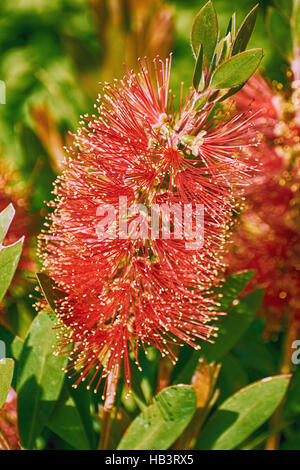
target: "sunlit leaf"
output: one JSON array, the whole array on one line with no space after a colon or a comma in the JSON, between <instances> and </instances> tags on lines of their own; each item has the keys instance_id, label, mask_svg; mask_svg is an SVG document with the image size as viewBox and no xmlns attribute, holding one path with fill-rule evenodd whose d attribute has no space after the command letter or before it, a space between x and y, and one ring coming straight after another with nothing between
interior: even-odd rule
<instances>
[{"instance_id":1,"label":"sunlit leaf","mask_svg":"<svg viewBox=\"0 0 300 470\"><path fill-rule=\"evenodd\" d=\"M180 435L186 427L192 418L196 408L196 396L192 387L188 386L175 386L164 389L155 398L154 403L149 406L142 412L137 417L131 424L123 436L117 450L161 450L168 449Z\"/></svg>"},{"instance_id":2,"label":"sunlit leaf","mask_svg":"<svg viewBox=\"0 0 300 470\"><path fill-rule=\"evenodd\" d=\"M5 358L0 360L0 409L5 402L10 388L13 376L14 366L14 361L9 358Z\"/></svg>"},{"instance_id":3,"label":"sunlit leaf","mask_svg":"<svg viewBox=\"0 0 300 470\"><path fill-rule=\"evenodd\" d=\"M239 29L233 46L233 50L232 55L235 55L245 50L253 32L256 21L259 4L257 4L249 13L246 17Z\"/></svg>"},{"instance_id":4,"label":"sunlit leaf","mask_svg":"<svg viewBox=\"0 0 300 470\"><path fill-rule=\"evenodd\" d=\"M225 450L234 449L248 437L270 417L281 402L286 392L291 376L281 375L263 379L242 389L226 400L215 412L204 428L196 447L198 449Z\"/></svg>"},{"instance_id":5,"label":"sunlit leaf","mask_svg":"<svg viewBox=\"0 0 300 470\"><path fill-rule=\"evenodd\" d=\"M36 438L45 426L59 396L63 384L64 376L63 368L67 362L66 356L55 356L53 347L56 339L55 331L53 330L54 322L47 313L42 312L34 319L26 337L18 366L18 379L17 383L18 405L19 429L23 447L29 449L34 448Z\"/></svg>"},{"instance_id":6,"label":"sunlit leaf","mask_svg":"<svg viewBox=\"0 0 300 470\"><path fill-rule=\"evenodd\" d=\"M9 204L0 214L0 244L2 244L11 224L15 215L15 210L12 204Z\"/></svg>"},{"instance_id":7,"label":"sunlit leaf","mask_svg":"<svg viewBox=\"0 0 300 470\"><path fill-rule=\"evenodd\" d=\"M252 49L240 53L227 60L217 67L212 77L211 86L212 88L221 89L236 87L246 82L253 74L257 69L263 57L263 53L262 49Z\"/></svg>"},{"instance_id":8,"label":"sunlit leaf","mask_svg":"<svg viewBox=\"0 0 300 470\"><path fill-rule=\"evenodd\" d=\"M213 56L217 42L218 38L219 30L217 17L215 9L213 3L210 1L200 10L195 19L192 28L191 37L191 41L192 49L196 58L199 50L200 44L203 44L204 52L204 60L207 65L209 65Z\"/></svg>"}]
</instances>

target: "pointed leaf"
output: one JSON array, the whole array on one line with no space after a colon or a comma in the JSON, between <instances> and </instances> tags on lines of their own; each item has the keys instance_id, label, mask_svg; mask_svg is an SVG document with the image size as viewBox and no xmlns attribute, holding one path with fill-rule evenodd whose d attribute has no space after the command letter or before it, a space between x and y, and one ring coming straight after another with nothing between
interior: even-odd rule
<instances>
[{"instance_id":1,"label":"pointed leaf","mask_svg":"<svg viewBox=\"0 0 300 470\"><path fill-rule=\"evenodd\" d=\"M15 210L12 204L9 204L0 214L0 244L2 244L14 217L15 213Z\"/></svg>"},{"instance_id":2,"label":"pointed leaf","mask_svg":"<svg viewBox=\"0 0 300 470\"><path fill-rule=\"evenodd\" d=\"M36 276L38 280L40 286L42 290L44 296L52 310L55 311L56 305L56 301L64 297L64 294L57 288L55 283L49 276L44 273L36 273Z\"/></svg>"},{"instance_id":3,"label":"pointed leaf","mask_svg":"<svg viewBox=\"0 0 300 470\"><path fill-rule=\"evenodd\" d=\"M67 388L63 387L60 397L48 421L47 425L51 430L76 449L83 450L87 450L91 449L85 431L82 421L73 399L70 395Z\"/></svg>"},{"instance_id":4,"label":"pointed leaf","mask_svg":"<svg viewBox=\"0 0 300 470\"><path fill-rule=\"evenodd\" d=\"M254 49L242 52L232 57L218 66L213 75L211 83L211 88L220 89L231 88L239 85L247 81L251 77L258 67L262 59L263 55L262 49Z\"/></svg>"},{"instance_id":5,"label":"pointed leaf","mask_svg":"<svg viewBox=\"0 0 300 470\"><path fill-rule=\"evenodd\" d=\"M228 29L227 27L226 36L229 32L233 38L235 37L236 25L236 13L234 13L231 18L229 22Z\"/></svg>"},{"instance_id":6,"label":"pointed leaf","mask_svg":"<svg viewBox=\"0 0 300 470\"><path fill-rule=\"evenodd\" d=\"M0 360L0 408L2 407L6 400L11 384L13 376L14 367L14 363L13 359L7 358L5 358Z\"/></svg>"},{"instance_id":7,"label":"pointed leaf","mask_svg":"<svg viewBox=\"0 0 300 470\"><path fill-rule=\"evenodd\" d=\"M181 434L191 420L196 409L196 396L192 387L188 386L173 386L165 389L156 396L154 403L141 412L131 424L127 430L119 443L118 450L164 450L169 448Z\"/></svg>"},{"instance_id":8,"label":"pointed leaf","mask_svg":"<svg viewBox=\"0 0 300 470\"><path fill-rule=\"evenodd\" d=\"M2 301L6 292L10 285L18 265L22 250L24 238L21 239L21 240L9 246L0 246L0 302Z\"/></svg>"},{"instance_id":9,"label":"pointed leaf","mask_svg":"<svg viewBox=\"0 0 300 470\"><path fill-rule=\"evenodd\" d=\"M196 61L193 77L193 85L196 90L203 91L201 90L203 89L199 90L199 85L201 81L203 74L203 48L202 43L199 48L199 50Z\"/></svg>"},{"instance_id":10,"label":"pointed leaf","mask_svg":"<svg viewBox=\"0 0 300 470\"><path fill-rule=\"evenodd\" d=\"M25 340L18 366L19 371L17 384L19 429L23 447L27 449L34 448L36 438L40 433L45 425L51 413L60 394L64 378L64 373L62 369L67 364L67 358L64 356L55 356L53 347L56 341L56 336L53 327L55 323L46 312L41 312L34 320L31 325Z\"/></svg>"},{"instance_id":11,"label":"pointed leaf","mask_svg":"<svg viewBox=\"0 0 300 470\"><path fill-rule=\"evenodd\" d=\"M225 401L215 412L204 428L196 447L197 449L226 450L234 449L247 438L270 417L281 402L285 394L290 380L290 376L285 375L281 375L263 379L242 389Z\"/></svg>"},{"instance_id":12,"label":"pointed leaf","mask_svg":"<svg viewBox=\"0 0 300 470\"><path fill-rule=\"evenodd\" d=\"M204 52L204 60L207 67L211 62L217 42L218 38L219 30L217 17L215 9L213 4L210 0L209 2L205 4L203 8L200 10L195 19L192 27L191 38L191 43L192 47L195 57L197 57L198 49L199 51L200 44L203 44Z\"/></svg>"},{"instance_id":13,"label":"pointed leaf","mask_svg":"<svg viewBox=\"0 0 300 470\"><path fill-rule=\"evenodd\" d=\"M253 32L255 26L257 15L259 4L257 4L249 13L246 17L239 29L236 37L234 42L232 55L235 55L245 50L247 46Z\"/></svg>"}]
</instances>

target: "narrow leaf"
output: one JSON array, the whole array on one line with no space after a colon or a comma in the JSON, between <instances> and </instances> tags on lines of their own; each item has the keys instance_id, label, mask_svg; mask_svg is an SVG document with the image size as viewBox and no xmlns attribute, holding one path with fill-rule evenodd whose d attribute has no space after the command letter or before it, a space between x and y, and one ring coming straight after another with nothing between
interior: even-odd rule
<instances>
[{"instance_id":1,"label":"narrow leaf","mask_svg":"<svg viewBox=\"0 0 300 470\"><path fill-rule=\"evenodd\" d=\"M86 435L84 427L74 401L70 395L67 388L63 387L60 397L48 421L47 425L51 430L76 449L83 450L88 450L91 448Z\"/></svg>"},{"instance_id":2,"label":"narrow leaf","mask_svg":"<svg viewBox=\"0 0 300 470\"><path fill-rule=\"evenodd\" d=\"M242 389L225 401L215 412L203 430L196 447L197 449L224 450L229 450L234 449L247 438L257 429L270 417L281 402L286 392L291 377L287 375L281 375L263 379Z\"/></svg>"},{"instance_id":3,"label":"narrow leaf","mask_svg":"<svg viewBox=\"0 0 300 470\"><path fill-rule=\"evenodd\" d=\"M199 50L200 44L203 44L204 52L204 59L205 63L208 67L211 62L217 42L218 38L219 30L218 22L216 12L213 4L210 0L209 2L205 4L203 8L200 10L195 19L192 28L191 37L191 41L192 49L196 58Z\"/></svg>"},{"instance_id":4,"label":"narrow leaf","mask_svg":"<svg viewBox=\"0 0 300 470\"><path fill-rule=\"evenodd\" d=\"M2 301L6 292L10 285L18 265L22 250L23 244L24 239L22 238L21 240L9 246L0 246L0 302Z\"/></svg>"},{"instance_id":5,"label":"narrow leaf","mask_svg":"<svg viewBox=\"0 0 300 470\"><path fill-rule=\"evenodd\" d=\"M42 290L44 296L52 310L55 311L56 305L56 301L64 297L64 294L56 287L55 283L49 276L44 273L36 273L36 276L38 280L40 286Z\"/></svg>"},{"instance_id":6,"label":"narrow leaf","mask_svg":"<svg viewBox=\"0 0 300 470\"><path fill-rule=\"evenodd\" d=\"M196 409L196 396L192 387L180 385L166 388L155 397L154 403L141 412L131 424L123 436L117 450L164 450L169 448L181 434L191 420Z\"/></svg>"},{"instance_id":7,"label":"narrow leaf","mask_svg":"<svg viewBox=\"0 0 300 470\"><path fill-rule=\"evenodd\" d=\"M242 52L232 57L217 67L213 75L211 83L211 87L217 89L222 89L235 87L240 85L245 82L251 77L258 67L262 59L263 55L262 49L254 49Z\"/></svg>"},{"instance_id":8,"label":"narrow leaf","mask_svg":"<svg viewBox=\"0 0 300 470\"><path fill-rule=\"evenodd\" d=\"M0 360L0 408L2 407L6 400L11 384L13 376L14 367L14 363L13 359L7 358Z\"/></svg>"},{"instance_id":9,"label":"narrow leaf","mask_svg":"<svg viewBox=\"0 0 300 470\"><path fill-rule=\"evenodd\" d=\"M14 217L15 213L15 210L12 204L9 204L0 214L0 244L2 244Z\"/></svg>"},{"instance_id":10,"label":"narrow leaf","mask_svg":"<svg viewBox=\"0 0 300 470\"><path fill-rule=\"evenodd\" d=\"M234 42L232 55L235 55L245 50L247 46L253 32L255 25L257 17L258 10L259 4L257 4L249 13L246 17L239 29L236 37Z\"/></svg>"},{"instance_id":11,"label":"narrow leaf","mask_svg":"<svg viewBox=\"0 0 300 470\"><path fill-rule=\"evenodd\" d=\"M64 376L62 369L67 364L67 358L64 356L55 356L53 348L56 340L56 336L53 327L55 323L46 312L41 312L34 320L31 325L25 340L18 366L19 375L17 384L19 429L23 447L27 449L34 448L36 438L45 426L59 396L63 384Z\"/></svg>"},{"instance_id":12,"label":"narrow leaf","mask_svg":"<svg viewBox=\"0 0 300 470\"><path fill-rule=\"evenodd\" d=\"M229 22L228 29L227 27L226 35L230 33L233 38L235 37L236 25L236 13L234 13L231 18Z\"/></svg>"},{"instance_id":13,"label":"narrow leaf","mask_svg":"<svg viewBox=\"0 0 300 470\"><path fill-rule=\"evenodd\" d=\"M196 61L193 77L193 85L194 87L198 92L199 86L199 85L201 81L203 73L203 48L202 43L199 48L199 50ZM199 90L199 91L203 91L201 90Z\"/></svg>"}]
</instances>

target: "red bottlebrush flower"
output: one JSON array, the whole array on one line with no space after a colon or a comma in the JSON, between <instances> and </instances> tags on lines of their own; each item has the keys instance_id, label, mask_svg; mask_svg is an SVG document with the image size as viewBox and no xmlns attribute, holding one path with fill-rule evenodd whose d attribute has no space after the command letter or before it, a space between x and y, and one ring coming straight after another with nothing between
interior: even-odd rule
<instances>
[{"instance_id":1,"label":"red bottlebrush flower","mask_svg":"<svg viewBox=\"0 0 300 470\"><path fill-rule=\"evenodd\" d=\"M56 198L48 229L40 236L40 250L44 268L66 296L56 305L61 327L60 351L70 353L75 374L81 369L80 375L74 386L86 379L96 392L103 377L108 377L106 383L108 400L112 399L123 361L126 386L130 387L129 348L138 362L138 347L152 344L164 355L176 360L171 345L186 343L198 349L198 340L208 340L216 329L208 323L216 316L217 305L210 290L221 278L223 248L234 205L233 186L245 184L248 168L239 158L245 147L252 145L254 136L247 116L241 114L226 122L218 116L210 117L212 106L208 105L201 110L196 110L198 95L194 90L175 113L169 91L170 60L154 62L156 86L151 82L147 61L137 76L129 71L123 80L112 85L105 85L99 100L98 115L84 118L66 162L64 171L55 184ZM150 211L162 206L175 210L171 220L169 236L164 236L161 225L155 237L149 227ZM198 209L204 209L204 236L201 240L187 230L179 236L181 210L187 210L187 226L194 230ZM108 220L107 213L96 211L104 206L114 207L115 213L107 225L106 238L99 239L99 221ZM131 212L125 213L119 203L125 199L129 208L139 203L148 212L144 217ZM139 225L136 237L130 236Z\"/></svg>"},{"instance_id":2,"label":"red bottlebrush flower","mask_svg":"<svg viewBox=\"0 0 300 470\"><path fill-rule=\"evenodd\" d=\"M261 132L261 144L255 152L255 158L259 160L262 169L247 189L246 208L241 217L241 221L232 239L231 253L227 259L231 273L245 269L255 269L256 274L248 289L255 287L265 287L265 292L262 312L267 321L267 331L273 331L279 329L285 314L291 314L300 320L300 232L299 215L300 163L299 159L300 149L299 141L300 133L300 124L298 120L300 87L298 82L293 83L293 92L284 94L272 89L260 76L253 77L242 91L236 95L237 110L242 111L250 106L256 111L261 110L254 124Z\"/></svg>"}]
</instances>

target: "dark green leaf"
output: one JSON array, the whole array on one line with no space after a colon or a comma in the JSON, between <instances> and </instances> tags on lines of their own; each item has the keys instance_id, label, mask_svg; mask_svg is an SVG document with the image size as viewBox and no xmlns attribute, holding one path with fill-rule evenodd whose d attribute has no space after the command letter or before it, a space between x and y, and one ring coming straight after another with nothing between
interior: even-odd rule
<instances>
[{"instance_id":1,"label":"dark green leaf","mask_svg":"<svg viewBox=\"0 0 300 470\"><path fill-rule=\"evenodd\" d=\"M153 403L137 416L137 417L131 424L123 436L117 450L161 450L168 449L182 433L192 418L196 408L196 398L195 393L192 387L180 385L166 388L156 396Z\"/></svg>"},{"instance_id":2,"label":"dark green leaf","mask_svg":"<svg viewBox=\"0 0 300 470\"><path fill-rule=\"evenodd\" d=\"M291 384L288 391L287 396L286 402L284 408L284 415L287 417L295 416L300 414L300 367L298 366L293 376L292 377Z\"/></svg>"},{"instance_id":3,"label":"dark green leaf","mask_svg":"<svg viewBox=\"0 0 300 470\"><path fill-rule=\"evenodd\" d=\"M204 86L200 87L199 86L203 76L203 48L202 43L199 48L199 52L198 53L194 70L193 79L193 84L194 88L198 91L202 91Z\"/></svg>"},{"instance_id":4,"label":"dark green leaf","mask_svg":"<svg viewBox=\"0 0 300 470\"><path fill-rule=\"evenodd\" d=\"M56 287L55 283L49 276L44 273L36 273L37 278L40 286L45 297L49 305L53 311L55 311L56 305L57 300L58 300L64 297L64 294Z\"/></svg>"},{"instance_id":5,"label":"dark green leaf","mask_svg":"<svg viewBox=\"0 0 300 470\"><path fill-rule=\"evenodd\" d=\"M203 44L204 52L204 60L207 67L211 62L217 42L218 38L219 30L217 17L215 9L213 3L210 1L200 10L195 19L192 28L191 37L191 41L192 49L196 58L199 50L200 44Z\"/></svg>"},{"instance_id":6,"label":"dark green leaf","mask_svg":"<svg viewBox=\"0 0 300 470\"><path fill-rule=\"evenodd\" d=\"M219 310L226 311L232 306L232 304L242 292L253 277L256 272L250 270L228 276L225 281L225 282L215 289L215 292L221 305Z\"/></svg>"},{"instance_id":7,"label":"dark green leaf","mask_svg":"<svg viewBox=\"0 0 300 470\"><path fill-rule=\"evenodd\" d=\"M71 384L71 380L66 377L66 385L68 389L69 393L73 400L75 404L84 428L87 437L91 448L95 449L97 445L97 437L93 427L92 404L92 400L94 396L91 391L86 389L83 385L74 389Z\"/></svg>"},{"instance_id":8,"label":"dark green leaf","mask_svg":"<svg viewBox=\"0 0 300 470\"><path fill-rule=\"evenodd\" d=\"M5 358L0 360L0 409L5 402L10 388L13 376L14 367L14 363L13 359Z\"/></svg>"},{"instance_id":9,"label":"dark green leaf","mask_svg":"<svg viewBox=\"0 0 300 470\"><path fill-rule=\"evenodd\" d=\"M83 450L89 450L90 446L87 438L83 424L75 403L73 399L70 395L67 388L63 387L60 397L48 421L47 425L51 430L76 449Z\"/></svg>"},{"instance_id":10,"label":"dark green leaf","mask_svg":"<svg viewBox=\"0 0 300 470\"><path fill-rule=\"evenodd\" d=\"M256 21L259 4L257 4L249 13L246 17L239 29L236 37L234 43L233 48L232 55L235 55L245 50L247 46L251 36L253 32Z\"/></svg>"},{"instance_id":11,"label":"dark green leaf","mask_svg":"<svg viewBox=\"0 0 300 470\"><path fill-rule=\"evenodd\" d=\"M253 320L255 314L261 302L262 296L262 290L257 290L250 293L238 301L237 305L230 309L227 315L220 319L218 323L219 331L215 344L207 343L209 342L204 343L200 353L206 358L207 362L218 361L231 350L234 345L240 340L247 330L250 324Z\"/></svg>"},{"instance_id":12,"label":"dark green leaf","mask_svg":"<svg viewBox=\"0 0 300 470\"><path fill-rule=\"evenodd\" d=\"M55 331L53 329L55 323L46 312L42 312L34 319L26 337L18 366L18 379L17 384L19 429L23 448L30 449L34 448L35 441L45 425L55 405L56 401L59 397L64 378L64 373L62 369L67 364L67 358L64 356L55 356L53 347L56 339Z\"/></svg>"},{"instance_id":13,"label":"dark green leaf","mask_svg":"<svg viewBox=\"0 0 300 470\"><path fill-rule=\"evenodd\" d=\"M197 449L226 450L234 449L247 438L270 417L281 402L286 392L289 383L290 377L286 375L269 377L252 384L236 393L225 401L215 412L207 424L204 428L196 447Z\"/></svg>"},{"instance_id":14,"label":"dark green leaf","mask_svg":"<svg viewBox=\"0 0 300 470\"><path fill-rule=\"evenodd\" d=\"M262 49L252 49L240 53L227 60L217 67L212 77L211 86L212 88L221 89L236 87L246 82L253 74L257 69L263 57L263 53Z\"/></svg>"}]
</instances>

